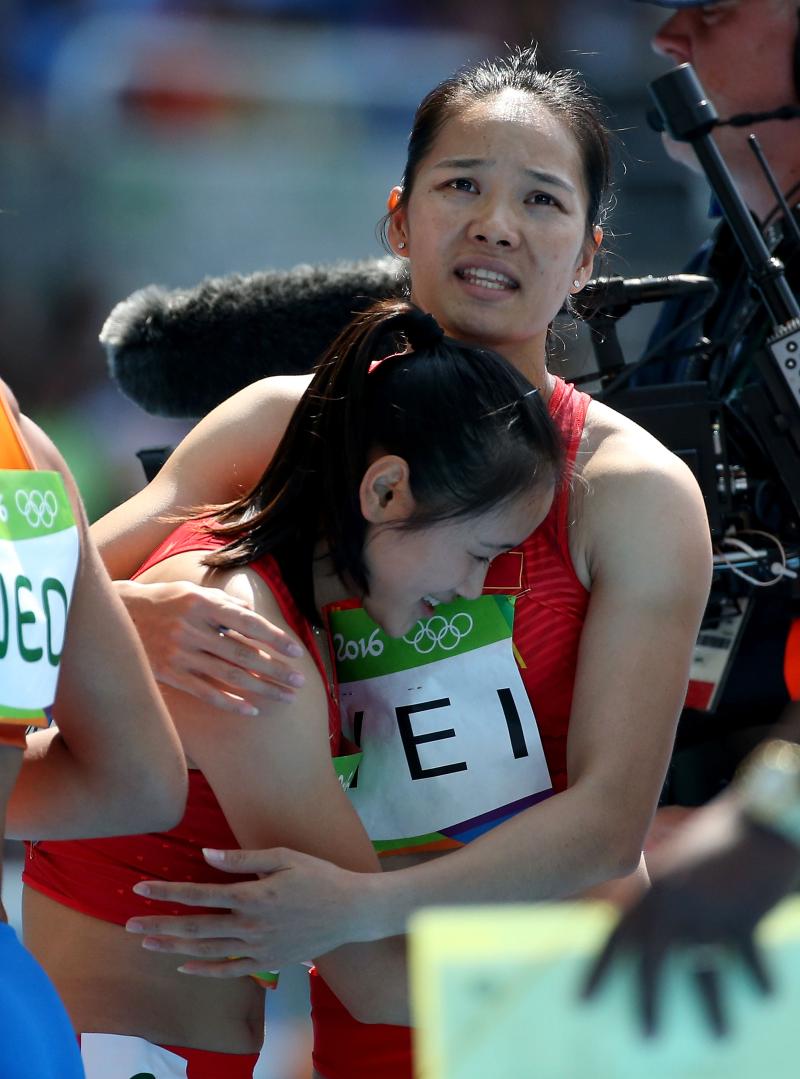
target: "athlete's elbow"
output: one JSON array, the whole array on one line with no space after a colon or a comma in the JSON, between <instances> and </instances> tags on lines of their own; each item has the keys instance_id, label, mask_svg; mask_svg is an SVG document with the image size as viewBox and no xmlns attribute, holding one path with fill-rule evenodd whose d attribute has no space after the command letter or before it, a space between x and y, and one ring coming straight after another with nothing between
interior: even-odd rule
<instances>
[{"instance_id":1,"label":"athlete's elbow","mask_svg":"<svg viewBox=\"0 0 800 1079\"><path fill-rule=\"evenodd\" d=\"M177 825L184 814L188 789L188 777L183 754L176 750L165 757L161 757L157 763L151 762L146 771L140 769L137 775L128 774L129 803L129 824L136 825L127 829L132 833L157 832L168 831Z\"/></svg>"},{"instance_id":2,"label":"athlete's elbow","mask_svg":"<svg viewBox=\"0 0 800 1079\"><path fill-rule=\"evenodd\" d=\"M603 852L600 860L602 864L598 866L600 880L596 883L630 875L637 869L641 861L643 837L638 831L626 826L618 826L605 829L599 840L597 849Z\"/></svg>"},{"instance_id":3,"label":"athlete's elbow","mask_svg":"<svg viewBox=\"0 0 800 1079\"><path fill-rule=\"evenodd\" d=\"M641 843L628 842L618 847L615 852L616 857L611 867L609 878L626 877L636 871L639 866L642 855L642 848Z\"/></svg>"}]
</instances>

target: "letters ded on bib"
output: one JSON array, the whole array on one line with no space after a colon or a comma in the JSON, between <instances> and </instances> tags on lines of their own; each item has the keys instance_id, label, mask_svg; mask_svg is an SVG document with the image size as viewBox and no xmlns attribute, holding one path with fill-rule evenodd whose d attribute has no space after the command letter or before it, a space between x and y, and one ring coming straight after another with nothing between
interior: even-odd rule
<instances>
[{"instance_id":1,"label":"letters ded on bib","mask_svg":"<svg viewBox=\"0 0 800 1079\"><path fill-rule=\"evenodd\" d=\"M46 708L53 704L69 606L79 557L79 536L62 478L56 471L0 470L0 723L47 726Z\"/></svg>"},{"instance_id":2,"label":"letters ded on bib","mask_svg":"<svg viewBox=\"0 0 800 1079\"><path fill-rule=\"evenodd\" d=\"M403 639L388 638L359 605L347 604L330 607L327 614L340 691L343 733L360 747L364 756L348 793L376 849L383 853L457 847L553 792L533 711L518 670L512 647L513 599L503 595L486 595L471 601L463 600L438 607L432 617L419 621Z\"/></svg>"}]
</instances>

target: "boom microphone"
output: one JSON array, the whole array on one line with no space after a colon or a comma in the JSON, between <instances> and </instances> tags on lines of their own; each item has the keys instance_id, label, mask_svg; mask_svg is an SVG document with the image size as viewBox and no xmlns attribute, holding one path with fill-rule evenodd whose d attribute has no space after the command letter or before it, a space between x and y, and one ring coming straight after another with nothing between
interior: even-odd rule
<instances>
[{"instance_id":1,"label":"boom microphone","mask_svg":"<svg viewBox=\"0 0 800 1079\"><path fill-rule=\"evenodd\" d=\"M106 350L111 377L123 394L151 414L173 417L199 417L245 385L266 375L306 373L352 317L377 299L404 294L396 260L385 258L316 266L302 265L288 271L270 271L206 279L192 288L168 290L154 285L138 291L114 307L103 328L100 341Z\"/></svg>"},{"instance_id":2,"label":"boom microphone","mask_svg":"<svg viewBox=\"0 0 800 1079\"><path fill-rule=\"evenodd\" d=\"M711 278L701 275L680 273L657 277L653 276L631 278L601 276L590 280L581 292L573 297L573 305L584 318L602 312L622 314L632 306L644 303L659 302L677 297L690 297L710 294L717 292L717 286Z\"/></svg>"}]
</instances>

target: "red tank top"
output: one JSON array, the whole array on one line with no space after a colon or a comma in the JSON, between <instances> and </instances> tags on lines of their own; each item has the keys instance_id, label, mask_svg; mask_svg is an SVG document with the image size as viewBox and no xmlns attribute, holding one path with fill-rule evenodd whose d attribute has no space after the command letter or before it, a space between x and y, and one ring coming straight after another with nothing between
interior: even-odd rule
<instances>
[{"instance_id":1,"label":"red tank top","mask_svg":"<svg viewBox=\"0 0 800 1079\"><path fill-rule=\"evenodd\" d=\"M233 849L239 846L211 788L200 770L189 771L189 789L185 814L179 824L168 832L91 840L27 843L23 879L28 885L67 906L99 919L122 925L131 917L154 913L186 914L192 908L156 903L132 893L132 885L145 879L218 883L255 879L250 875L237 875L216 871L205 862L201 848ZM328 680L310 625L300 613L281 576L277 563L270 555L250 565L274 594L285 620L314 659L324 679ZM181 524L149 557L134 577L167 558L182 552L219 549L225 541L207 532L199 522L191 521ZM339 752L340 729L338 707L329 697L329 728L333 756Z\"/></svg>"},{"instance_id":2,"label":"red tank top","mask_svg":"<svg viewBox=\"0 0 800 1079\"><path fill-rule=\"evenodd\" d=\"M516 595L513 635L521 676L533 708L554 790L562 791L567 787L566 745L579 645L590 594L576 575L569 550L569 500L575 461L591 397L557 378L549 403L549 411L565 442L566 462L565 474L546 519L517 549L495 558L487 576L484 592L504 592Z\"/></svg>"}]
</instances>

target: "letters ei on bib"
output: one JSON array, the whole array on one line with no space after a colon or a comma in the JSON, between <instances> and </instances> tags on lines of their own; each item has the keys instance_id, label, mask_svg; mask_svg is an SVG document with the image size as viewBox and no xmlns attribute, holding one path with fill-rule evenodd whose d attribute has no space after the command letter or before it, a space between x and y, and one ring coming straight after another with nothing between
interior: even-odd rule
<instances>
[{"instance_id":1,"label":"letters ei on bib","mask_svg":"<svg viewBox=\"0 0 800 1079\"><path fill-rule=\"evenodd\" d=\"M504 595L485 595L476 600L462 600L437 607L435 615L417 623L403 639L388 638L355 601L331 606L326 612L340 695L343 733L362 749L363 757L348 793L376 849L383 854L458 847L552 793L552 786L532 708L519 673L512 644L514 599Z\"/></svg>"}]
</instances>

